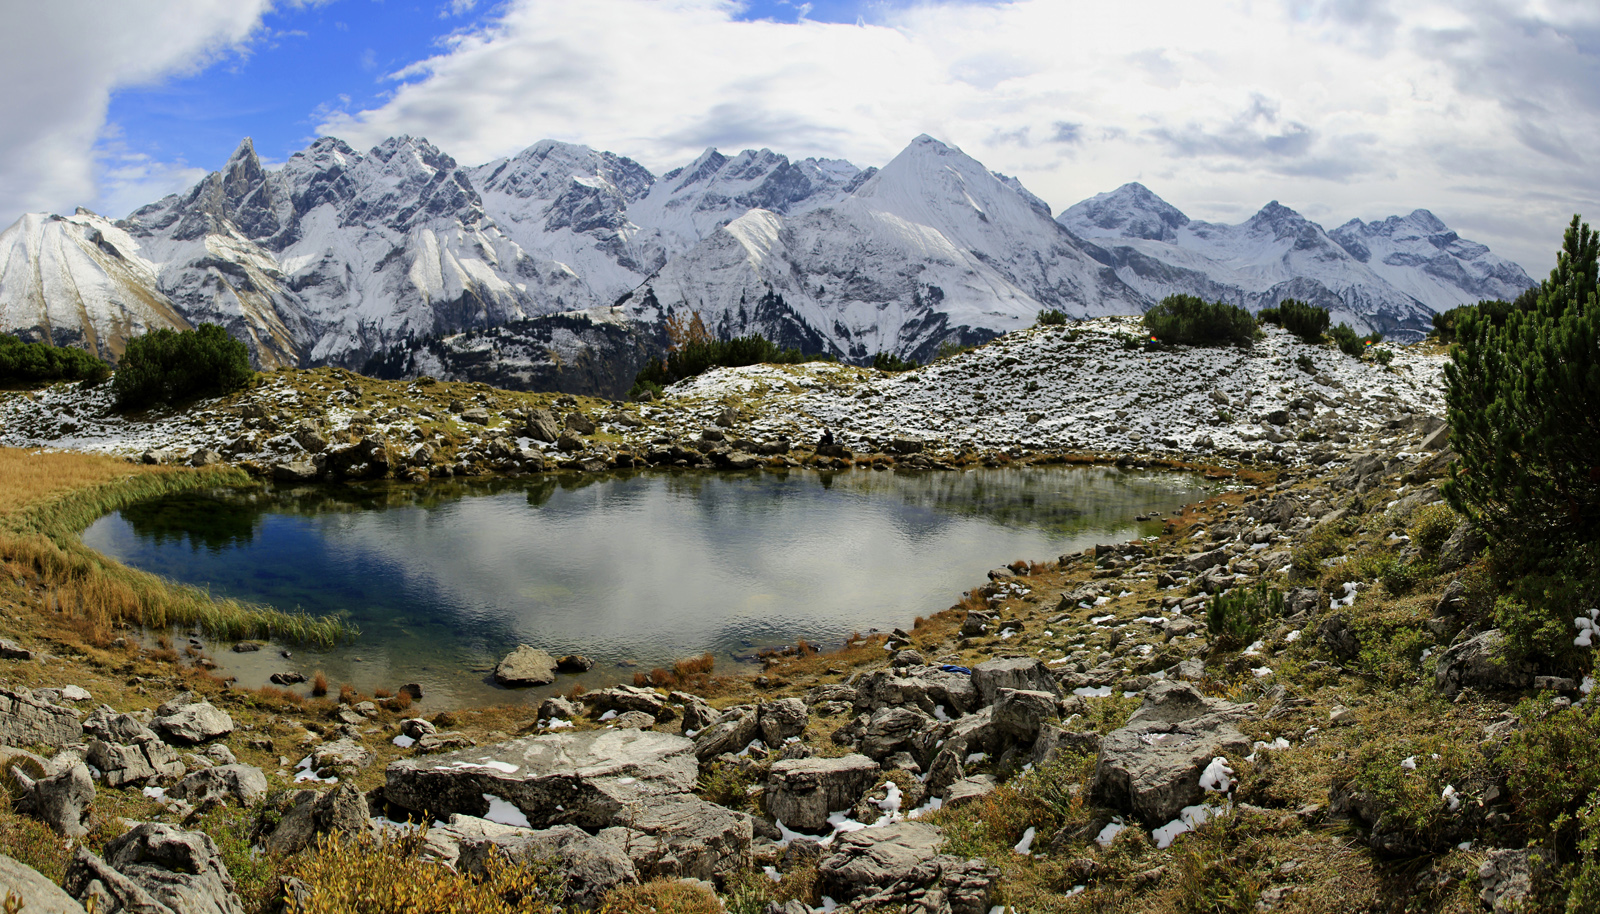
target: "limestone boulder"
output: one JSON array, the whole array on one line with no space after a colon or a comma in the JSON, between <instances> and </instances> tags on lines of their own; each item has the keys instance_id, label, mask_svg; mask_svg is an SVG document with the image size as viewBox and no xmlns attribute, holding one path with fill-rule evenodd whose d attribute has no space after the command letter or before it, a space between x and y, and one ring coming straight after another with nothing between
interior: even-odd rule
<instances>
[{"instance_id":1,"label":"limestone boulder","mask_svg":"<svg viewBox=\"0 0 1600 914\"><path fill-rule=\"evenodd\" d=\"M635 884L640 880L632 861L623 849L573 826L562 826L540 830L500 827L510 834L463 840L460 844L457 866L461 871L480 876L487 872L488 861L493 853L515 863L551 862L565 878L566 901L582 909L596 909L607 892L619 885ZM454 817L450 827L455 828L460 817Z\"/></svg>"},{"instance_id":2,"label":"limestone boulder","mask_svg":"<svg viewBox=\"0 0 1600 914\"><path fill-rule=\"evenodd\" d=\"M698 775L694 744L681 737L653 731L606 729L578 733L562 732L526 737L494 745L392 762L386 770L385 800L400 807L441 817L456 813L484 817L495 800L516 808L534 829L569 824L592 830L612 825L625 810L643 808L668 796L692 792Z\"/></svg>"},{"instance_id":3,"label":"limestone boulder","mask_svg":"<svg viewBox=\"0 0 1600 914\"><path fill-rule=\"evenodd\" d=\"M107 843L103 860L81 846L67 868L63 887L80 902L91 903L96 914L233 914L244 914L234 882L210 836L161 823L143 823Z\"/></svg>"},{"instance_id":4,"label":"limestone boulder","mask_svg":"<svg viewBox=\"0 0 1600 914\"><path fill-rule=\"evenodd\" d=\"M344 782L322 793L311 790L300 790L278 795L268 801L283 811L271 831L261 836L261 845L279 857L294 854L311 845L318 834L342 833L348 836L359 836L371 827L366 799L352 783Z\"/></svg>"},{"instance_id":5,"label":"limestone boulder","mask_svg":"<svg viewBox=\"0 0 1600 914\"><path fill-rule=\"evenodd\" d=\"M499 662L494 671L493 675L496 682L506 687L524 687L544 685L556 681L556 660L547 652L524 644L519 646Z\"/></svg>"},{"instance_id":6,"label":"limestone boulder","mask_svg":"<svg viewBox=\"0 0 1600 914\"><path fill-rule=\"evenodd\" d=\"M169 702L157 709L158 716L151 722L151 728L157 732L167 741L176 745L195 745L230 734L235 727L229 715L207 702L194 701L177 705Z\"/></svg>"},{"instance_id":7,"label":"limestone boulder","mask_svg":"<svg viewBox=\"0 0 1600 914\"><path fill-rule=\"evenodd\" d=\"M706 762L726 753L739 753L760 736L759 716L756 708L751 706L736 706L726 710L694 738L694 753L700 762Z\"/></svg>"},{"instance_id":8,"label":"limestone boulder","mask_svg":"<svg viewBox=\"0 0 1600 914\"><path fill-rule=\"evenodd\" d=\"M59 834L69 838L77 838L88 834L89 812L96 791L89 769L80 756L74 752L62 751L49 761L43 776L33 777L20 765L12 765L11 775L21 794L18 807L43 821Z\"/></svg>"},{"instance_id":9,"label":"limestone boulder","mask_svg":"<svg viewBox=\"0 0 1600 914\"><path fill-rule=\"evenodd\" d=\"M268 781L260 768L236 763L201 769L188 775L167 791L167 795L188 802L199 808L215 805L234 805L247 808L256 806L266 797Z\"/></svg>"},{"instance_id":10,"label":"limestone boulder","mask_svg":"<svg viewBox=\"0 0 1600 914\"><path fill-rule=\"evenodd\" d=\"M615 711L620 714L635 711L649 714L653 719L660 716L667 703L659 693L652 689L628 685L618 686L584 693L579 699L591 709L591 713L599 715L609 711Z\"/></svg>"},{"instance_id":11,"label":"limestone boulder","mask_svg":"<svg viewBox=\"0 0 1600 914\"><path fill-rule=\"evenodd\" d=\"M622 810L616 820L623 824L602 829L596 837L622 850L632 862L641 880L664 878L690 878L710 881L750 866L753 830L751 817L688 794L676 794L657 798Z\"/></svg>"},{"instance_id":12,"label":"limestone boulder","mask_svg":"<svg viewBox=\"0 0 1600 914\"><path fill-rule=\"evenodd\" d=\"M1503 658L1505 636L1500 630L1490 630L1450 648L1440 657L1435 668L1435 686L1446 695L1453 696L1465 687L1483 691L1498 691L1526 689L1532 685L1534 670L1527 662L1514 663Z\"/></svg>"},{"instance_id":13,"label":"limestone boulder","mask_svg":"<svg viewBox=\"0 0 1600 914\"><path fill-rule=\"evenodd\" d=\"M860 748L862 754L880 761L900 751L907 751L917 758L924 758L943 730L938 721L916 709L905 707L885 707L870 716L863 733Z\"/></svg>"},{"instance_id":14,"label":"limestone boulder","mask_svg":"<svg viewBox=\"0 0 1600 914\"><path fill-rule=\"evenodd\" d=\"M777 701L761 703L758 710L758 725L762 740L770 747L780 747L787 738L799 736L804 733L809 721L809 710L801 698L788 698Z\"/></svg>"},{"instance_id":15,"label":"limestone boulder","mask_svg":"<svg viewBox=\"0 0 1600 914\"><path fill-rule=\"evenodd\" d=\"M1249 753L1252 742L1234 726L1248 707L1203 698L1190 683L1165 683L1148 691L1143 705L1125 726L1103 737L1089 789L1093 802L1131 814L1154 827L1172 821L1185 806L1196 804L1204 794L1199 782L1202 771L1217 756Z\"/></svg>"},{"instance_id":16,"label":"limestone boulder","mask_svg":"<svg viewBox=\"0 0 1600 914\"><path fill-rule=\"evenodd\" d=\"M42 700L26 689L0 688L0 744L16 746L46 745L56 746L79 742L83 736L83 729L76 711Z\"/></svg>"},{"instance_id":17,"label":"limestone boulder","mask_svg":"<svg viewBox=\"0 0 1600 914\"><path fill-rule=\"evenodd\" d=\"M928 911L947 911L951 914L988 914L991 888L999 873L980 858L968 859L939 853L945 837L937 826L911 821L841 835L818 866L819 891L837 901L854 903L856 910L905 909Z\"/></svg>"},{"instance_id":18,"label":"limestone boulder","mask_svg":"<svg viewBox=\"0 0 1600 914\"><path fill-rule=\"evenodd\" d=\"M976 691L980 707L993 705L998 698L1001 689L1040 691L1049 693L1059 698L1062 692L1053 673L1042 661L1030 658L997 658L980 664L973 668L971 679Z\"/></svg>"},{"instance_id":19,"label":"limestone boulder","mask_svg":"<svg viewBox=\"0 0 1600 914\"><path fill-rule=\"evenodd\" d=\"M19 910L20 914L86 914L82 905L53 882L32 868L8 856L0 854L0 887L5 893L15 895L21 902ZM0 902L5 901L5 895L0 893Z\"/></svg>"},{"instance_id":20,"label":"limestone boulder","mask_svg":"<svg viewBox=\"0 0 1600 914\"><path fill-rule=\"evenodd\" d=\"M885 707L911 706L932 717L941 706L947 715L952 717L971 712L978 706L978 695L972 675L945 671L933 665L875 670L863 675L857 684L852 697L857 713L871 713Z\"/></svg>"},{"instance_id":21,"label":"limestone boulder","mask_svg":"<svg viewBox=\"0 0 1600 914\"><path fill-rule=\"evenodd\" d=\"M829 813L850 809L875 781L881 769L879 763L863 755L853 754L838 758L808 758L780 761L773 764L770 770L765 791L767 813L789 828L801 832L820 833L829 830Z\"/></svg>"},{"instance_id":22,"label":"limestone boulder","mask_svg":"<svg viewBox=\"0 0 1600 914\"><path fill-rule=\"evenodd\" d=\"M993 709L994 725L1003 736L1019 743L1030 744L1034 742L1045 723L1057 717L1059 701L1057 696L1049 692L1029 690L1001 689L998 693Z\"/></svg>"}]
</instances>

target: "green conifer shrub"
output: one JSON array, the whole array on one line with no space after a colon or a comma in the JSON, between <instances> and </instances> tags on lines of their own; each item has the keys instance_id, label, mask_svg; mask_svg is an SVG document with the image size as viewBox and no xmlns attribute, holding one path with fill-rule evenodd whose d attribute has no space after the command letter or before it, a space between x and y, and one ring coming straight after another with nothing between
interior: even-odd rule
<instances>
[{"instance_id":1,"label":"green conifer shrub","mask_svg":"<svg viewBox=\"0 0 1600 914\"><path fill-rule=\"evenodd\" d=\"M1221 302L1208 303L1194 295L1172 295L1144 314L1144 325L1161 343L1205 346L1224 345L1249 345L1255 340L1257 322L1245 309Z\"/></svg>"},{"instance_id":2,"label":"green conifer shrub","mask_svg":"<svg viewBox=\"0 0 1600 914\"><path fill-rule=\"evenodd\" d=\"M160 403L172 403L203 396L221 395L243 387L253 375L247 348L243 342L234 339L218 324L202 324L193 331L177 331L161 328L129 341L112 381L117 409L141 409Z\"/></svg>"},{"instance_id":3,"label":"green conifer shrub","mask_svg":"<svg viewBox=\"0 0 1600 914\"><path fill-rule=\"evenodd\" d=\"M1600 303L1600 242L1589 226L1574 215L1555 268L1542 285L1532 310L1511 309L1502 325L1481 310L1460 314L1450 361L1445 367L1447 408L1452 446L1459 456L1442 488L1452 507L1469 518L1493 540L1516 540L1544 548L1579 542L1592 543L1600 529L1600 332L1595 319Z\"/></svg>"},{"instance_id":4,"label":"green conifer shrub","mask_svg":"<svg viewBox=\"0 0 1600 914\"><path fill-rule=\"evenodd\" d=\"M1259 312L1258 318L1261 322L1277 324L1307 343L1316 344L1329 329L1330 319L1328 310L1294 299L1285 299L1277 305Z\"/></svg>"},{"instance_id":5,"label":"green conifer shrub","mask_svg":"<svg viewBox=\"0 0 1600 914\"><path fill-rule=\"evenodd\" d=\"M1360 358L1369 346L1377 345L1383 338L1383 333L1377 333L1366 336L1359 336L1354 329L1342 322L1328 331L1328 335L1339 349L1351 357Z\"/></svg>"},{"instance_id":6,"label":"green conifer shrub","mask_svg":"<svg viewBox=\"0 0 1600 914\"><path fill-rule=\"evenodd\" d=\"M102 381L110 372L109 366L87 351L73 347L58 347L44 341L25 343L11 334L0 334L0 383L34 383L56 381Z\"/></svg>"}]
</instances>

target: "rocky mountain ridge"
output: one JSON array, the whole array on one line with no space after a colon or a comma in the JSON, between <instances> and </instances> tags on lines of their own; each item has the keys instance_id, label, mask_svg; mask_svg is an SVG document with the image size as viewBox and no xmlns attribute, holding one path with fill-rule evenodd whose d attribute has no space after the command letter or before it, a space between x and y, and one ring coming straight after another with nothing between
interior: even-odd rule
<instances>
[{"instance_id":1,"label":"rocky mountain ridge","mask_svg":"<svg viewBox=\"0 0 1600 914\"><path fill-rule=\"evenodd\" d=\"M1081 317L1139 313L1169 293L1189 292L1258 309L1289 295L1323 305L1354 325L1414 338L1434 310L1487 297L1510 297L1532 282L1514 265L1455 235L1425 210L1375 223L1352 221L1331 233L1275 202L1238 227L1195 222L1141 186L1131 185L1073 206L1054 219L1045 201L953 147L923 135L881 170L830 159L793 160L766 149L729 156L713 150L658 178L629 158L550 140L482 166L464 167L423 139L394 137L364 153L326 137L269 171L246 139L225 165L190 188L113 221L83 210L69 217L29 215L0 234L0 322L16 335L84 346L114 358L128 338L156 327L218 322L247 343L260 367L328 364L359 368L376 356L406 372L481 370L482 333L511 325L527 366L491 375L546 376L572 354L538 346L557 332L524 323L587 309L593 322L630 329L632 336L591 346L588 359L622 376L636 350L659 351L665 317L693 310L719 336L759 333L787 345L861 362L881 351L926 360L944 343L971 344L1029 324L1041 308Z\"/></svg>"}]
</instances>

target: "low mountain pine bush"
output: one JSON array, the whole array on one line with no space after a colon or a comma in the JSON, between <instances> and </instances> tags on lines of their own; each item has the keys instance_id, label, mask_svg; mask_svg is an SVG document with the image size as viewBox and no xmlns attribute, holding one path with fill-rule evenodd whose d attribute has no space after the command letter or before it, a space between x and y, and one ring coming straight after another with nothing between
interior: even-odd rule
<instances>
[{"instance_id":1,"label":"low mountain pine bush","mask_svg":"<svg viewBox=\"0 0 1600 914\"><path fill-rule=\"evenodd\" d=\"M1255 340L1256 320L1243 308L1220 302L1208 303L1193 295L1172 295L1144 314L1144 323L1150 334L1163 343L1204 346L1227 345L1248 345Z\"/></svg>"},{"instance_id":2,"label":"low mountain pine bush","mask_svg":"<svg viewBox=\"0 0 1600 914\"><path fill-rule=\"evenodd\" d=\"M1277 305L1259 312L1258 319L1264 323L1274 323L1289 331L1305 342L1313 344L1319 343L1330 327L1330 318L1328 310L1294 299L1285 299Z\"/></svg>"},{"instance_id":3,"label":"low mountain pine bush","mask_svg":"<svg viewBox=\"0 0 1600 914\"><path fill-rule=\"evenodd\" d=\"M129 341L112 382L117 407L124 410L141 409L160 403L173 403L198 397L222 395L245 386L253 375L245 343L234 339L218 324L202 324L194 331L177 331L161 328Z\"/></svg>"}]
</instances>

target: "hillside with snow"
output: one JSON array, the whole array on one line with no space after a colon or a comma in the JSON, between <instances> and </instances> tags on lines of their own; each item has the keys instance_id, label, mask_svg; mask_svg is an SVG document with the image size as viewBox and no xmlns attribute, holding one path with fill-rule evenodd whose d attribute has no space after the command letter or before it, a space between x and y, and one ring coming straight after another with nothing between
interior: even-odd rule
<instances>
[{"instance_id":1,"label":"hillside with snow","mask_svg":"<svg viewBox=\"0 0 1600 914\"><path fill-rule=\"evenodd\" d=\"M361 153L336 138L322 138L270 171L246 139L223 167L189 188L113 221L82 210L69 217L29 214L0 234L0 318L7 333L84 347L114 359L128 338L152 329L216 322L247 344L260 367L331 364L360 369L378 361L400 371L471 371L537 383L617 376L660 344L665 316L695 312L719 336L760 333L784 344L862 362L881 351L924 360L945 343L972 344L1027 325L1046 307L1080 318L1141 312L1175 291L1234 302L1255 310L1292 296L1330 308L1337 320L1411 339L1427 327L1432 312L1489 297L1510 298L1532 283L1519 267L1455 233L1425 210L1370 223L1354 220L1331 232L1273 202L1240 226L1197 222L1136 183L1076 204L1059 215L1021 184L936 139L922 135L880 171L831 158L794 160L766 149L727 156L713 149L659 178L630 158L569 143L543 141L507 158L466 168L422 138L397 137Z\"/></svg>"}]
</instances>

